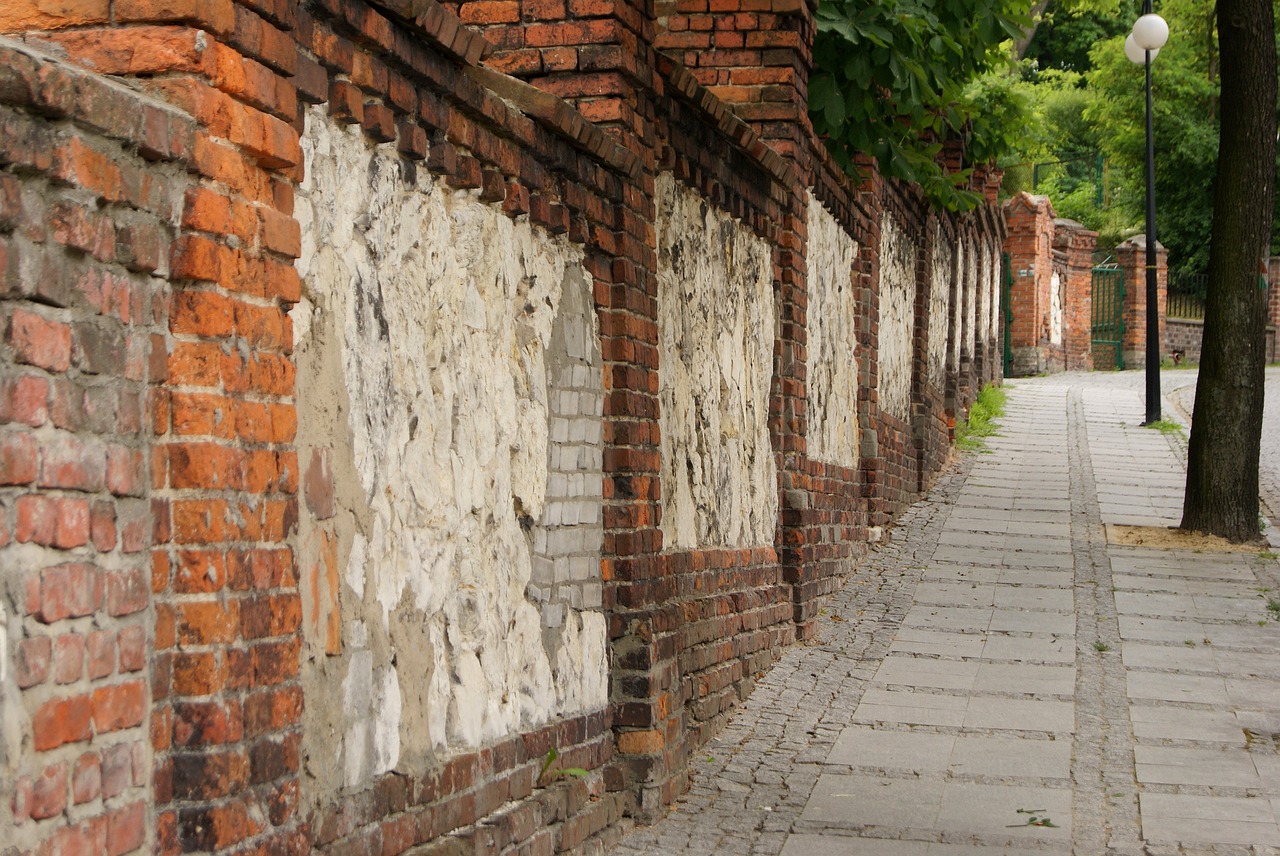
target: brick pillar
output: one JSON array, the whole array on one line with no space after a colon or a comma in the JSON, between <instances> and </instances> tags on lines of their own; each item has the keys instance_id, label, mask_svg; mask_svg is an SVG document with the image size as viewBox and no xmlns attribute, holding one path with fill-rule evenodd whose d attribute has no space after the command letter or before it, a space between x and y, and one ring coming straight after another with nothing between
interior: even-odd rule
<instances>
[{"instance_id":1,"label":"brick pillar","mask_svg":"<svg viewBox=\"0 0 1280 856\"><path fill-rule=\"evenodd\" d=\"M793 159L805 170L809 168L811 128L808 117L808 79L812 67L813 19L816 3L811 0L716 0L708 5L708 0L655 0L658 33L656 47L683 63L703 85L707 86L783 156Z\"/></svg>"},{"instance_id":2,"label":"brick pillar","mask_svg":"<svg viewBox=\"0 0 1280 856\"><path fill-rule=\"evenodd\" d=\"M14 853L148 853L153 851L150 707L156 672L149 653L155 639L150 548L154 531L164 526L155 504L151 405L165 365L164 322L170 295L164 277L173 224L172 200L184 184L193 131L191 121L153 99L125 90L15 41L0 41L0 278L0 644L0 714L7 746L0 759L0 849ZM14 23L9 6L0 12L4 26ZM37 15L39 25L59 23Z\"/></svg>"},{"instance_id":3,"label":"brick pillar","mask_svg":"<svg viewBox=\"0 0 1280 856\"><path fill-rule=\"evenodd\" d=\"M1146 238L1141 234L1124 242L1116 248L1117 263L1123 271L1125 284L1124 319L1125 328L1122 348L1126 367L1132 369L1146 367ZM1157 244L1157 310L1159 321L1159 342L1165 342L1165 316L1167 300L1167 252L1162 245Z\"/></svg>"},{"instance_id":4,"label":"brick pillar","mask_svg":"<svg viewBox=\"0 0 1280 856\"><path fill-rule=\"evenodd\" d=\"M1066 370L1071 371L1090 371L1093 367L1091 336L1092 310L1092 254L1096 246L1097 234L1076 221L1058 218L1055 222L1054 247L1065 255L1063 293L1063 346Z\"/></svg>"},{"instance_id":5,"label":"brick pillar","mask_svg":"<svg viewBox=\"0 0 1280 856\"><path fill-rule=\"evenodd\" d=\"M293 260L299 252L299 227L292 217L293 183L302 164L296 122L294 4L275 4L268 19L255 3L218 2L157 4L143 0L115 0L110 28L64 29L50 36L74 59L104 74L138 76L138 84L195 119L189 188L177 197L178 227L167 262L173 292L164 333L154 340L159 376L154 392L153 514L155 518L151 584L155 605L151 733L158 851L294 851L305 847L305 834L297 819L301 689L298 682L301 611L290 539L297 520L294 383L289 308L301 295Z\"/></svg>"},{"instance_id":6,"label":"brick pillar","mask_svg":"<svg viewBox=\"0 0 1280 856\"><path fill-rule=\"evenodd\" d=\"M1010 340L1013 357L1011 376L1024 376L1039 373L1046 368L1049 322L1054 212L1048 198L1022 192L1006 204L1008 231L1005 247L1009 256L1013 281L1010 299L1012 319Z\"/></svg>"},{"instance_id":7,"label":"brick pillar","mask_svg":"<svg viewBox=\"0 0 1280 856\"><path fill-rule=\"evenodd\" d=\"M661 519L658 346L655 214L654 202L658 144L653 116L662 85L653 48L656 29L650 0L621 0L617 3L467 0L453 5L462 21L478 28L496 48L487 64L570 101L586 118L605 128L640 158L640 171L620 186L618 200L606 218L582 224L588 268L594 279L604 365L605 406L604 498L605 607L609 614L617 753L613 763L638 798L640 814L655 814L685 788L685 714L677 660L679 623L670 604L674 589L670 560L663 554Z\"/></svg>"}]
</instances>

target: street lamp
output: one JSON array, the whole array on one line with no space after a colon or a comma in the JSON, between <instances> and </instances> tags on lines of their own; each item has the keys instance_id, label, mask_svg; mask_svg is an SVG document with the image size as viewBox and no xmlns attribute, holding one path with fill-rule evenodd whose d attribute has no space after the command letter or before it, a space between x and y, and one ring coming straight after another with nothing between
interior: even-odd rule
<instances>
[{"instance_id":1,"label":"street lamp","mask_svg":"<svg viewBox=\"0 0 1280 856\"><path fill-rule=\"evenodd\" d=\"M1150 424L1161 420L1160 387L1160 356L1155 213L1154 184L1154 160L1152 110L1151 63L1169 38L1168 24L1159 16L1152 13L1152 0L1143 0L1143 14L1135 23L1125 43L1125 52L1130 61L1145 65L1146 127L1146 394L1146 421L1142 424Z\"/></svg>"}]
</instances>

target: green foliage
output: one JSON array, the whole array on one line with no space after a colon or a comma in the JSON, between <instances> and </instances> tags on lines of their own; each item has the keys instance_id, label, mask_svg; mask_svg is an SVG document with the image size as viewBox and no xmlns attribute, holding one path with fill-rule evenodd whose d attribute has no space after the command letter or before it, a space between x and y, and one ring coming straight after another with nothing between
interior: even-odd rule
<instances>
[{"instance_id":1,"label":"green foliage","mask_svg":"<svg viewBox=\"0 0 1280 856\"><path fill-rule=\"evenodd\" d=\"M996 73L1008 66L1008 54L1000 44L1019 35L1025 7L1015 0L821 0L815 19L814 68L809 88L810 113L817 133L826 139L835 159L849 170L857 153L874 155L885 174L918 183L933 202L959 211L977 205L978 195L963 189L969 171L947 175L937 161L944 141L955 137L964 141L971 164L998 156L1018 137L1019 96Z\"/></svg>"},{"instance_id":2,"label":"green foliage","mask_svg":"<svg viewBox=\"0 0 1280 856\"><path fill-rule=\"evenodd\" d=\"M560 757L556 748L552 747L548 751L538 776L538 781L551 782L566 776L584 778L588 776L589 772L582 768L573 767L552 769L552 764Z\"/></svg>"},{"instance_id":3,"label":"green foliage","mask_svg":"<svg viewBox=\"0 0 1280 856\"><path fill-rule=\"evenodd\" d=\"M1099 247L1106 249L1145 229L1145 71L1123 55L1123 40L1140 11L1136 0L1070 0L1052 6L1044 15L1027 52L1023 86L1033 118L1032 129L1006 163L1027 162L1006 170L1005 192L1031 191L1029 164L1062 160L1093 152L1102 154L1108 165L1101 185L1075 165L1041 169L1035 192L1049 196L1057 212L1099 232ZM1207 262L1218 139L1217 42L1213 3L1208 0L1160 0L1156 9L1170 24L1171 38L1152 65L1158 239L1169 249L1170 269L1175 272L1204 272ZM1280 251L1280 231L1273 230L1273 252Z\"/></svg>"},{"instance_id":4,"label":"green foliage","mask_svg":"<svg viewBox=\"0 0 1280 856\"><path fill-rule=\"evenodd\" d=\"M1003 413L1007 395L1005 388L989 384L982 389L970 410L969 417L958 425L956 431L956 444L958 448L969 450L978 450L984 447L983 438L995 435L998 427L995 422Z\"/></svg>"}]
</instances>

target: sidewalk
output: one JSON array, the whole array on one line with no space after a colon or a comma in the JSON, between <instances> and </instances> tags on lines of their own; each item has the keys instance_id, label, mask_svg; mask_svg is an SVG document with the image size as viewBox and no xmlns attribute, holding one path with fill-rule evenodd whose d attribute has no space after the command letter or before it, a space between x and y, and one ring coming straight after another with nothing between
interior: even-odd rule
<instances>
[{"instance_id":1,"label":"sidewalk","mask_svg":"<svg viewBox=\"0 0 1280 856\"><path fill-rule=\"evenodd\" d=\"M1255 554L1158 550L1108 545L1105 524L1177 525L1183 485L1182 441L1137 426L1143 417L1141 383L1125 375L1069 375L1012 382L1001 436L989 440L990 454L968 456L900 521L888 546L874 554L827 607L816 643L794 649L764 678L734 721L694 764L695 785L667 818L624 839L614 854L779 854L784 856L1054 854L1280 853L1280 625L1267 610L1267 598L1280 597L1280 562Z\"/></svg>"}]
</instances>

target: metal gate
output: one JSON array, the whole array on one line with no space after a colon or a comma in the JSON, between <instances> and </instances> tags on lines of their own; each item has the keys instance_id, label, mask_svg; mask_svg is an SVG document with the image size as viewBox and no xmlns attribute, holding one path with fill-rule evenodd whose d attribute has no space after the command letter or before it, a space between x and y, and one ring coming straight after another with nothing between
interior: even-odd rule
<instances>
[{"instance_id":1,"label":"metal gate","mask_svg":"<svg viewBox=\"0 0 1280 856\"><path fill-rule=\"evenodd\" d=\"M1094 370L1121 370L1125 368L1122 347L1124 336L1124 319L1123 314L1125 291L1123 271L1117 267L1102 266L1092 268L1092 304L1091 337Z\"/></svg>"}]
</instances>

